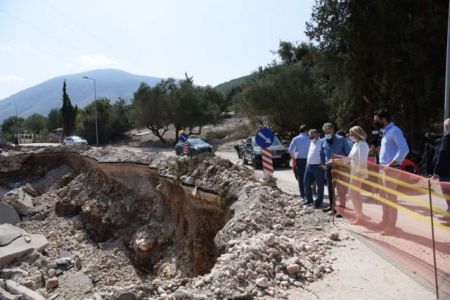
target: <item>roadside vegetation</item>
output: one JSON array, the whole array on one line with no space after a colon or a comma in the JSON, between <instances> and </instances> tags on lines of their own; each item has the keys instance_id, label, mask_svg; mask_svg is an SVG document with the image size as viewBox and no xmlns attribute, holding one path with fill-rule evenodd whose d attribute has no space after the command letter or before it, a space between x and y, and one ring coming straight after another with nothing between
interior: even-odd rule
<instances>
[{"instance_id":1,"label":"roadside vegetation","mask_svg":"<svg viewBox=\"0 0 450 300\"><path fill-rule=\"evenodd\" d=\"M251 75L218 86L219 90L224 91L226 98L231 97L235 109L245 113L257 123L267 123L281 134L291 136L296 133L300 123L306 123L311 127L319 127L323 121L330 120L345 130L357 124L370 131L374 111L382 107L389 109L394 114L394 119L404 131L411 145L419 144L423 135L434 123L442 121L443 116L446 38L448 3L436 0L424 1L380 1L376 0L362 1L329 1L316 1L306 32L311 44L282 41L276 53L279 59L265 67L261 67Z\"/></svg>"},{"instance_id":2,"label":"roadside vegetation","mask_svg":"<svg viewBox=\"0 0 450 300\"><path fill-rule=\"evenodd\" d=\"M426 1L413 0L395 1L328 1L316 1L306 32L311 41L301 43L281 41L275 53L278 59L249 75L226 82L214 88L209 86L203 87L195 85L193 78L186 75L184 80L166 79L152 87L144 83L135 91L133 99L111 99L103 98L83 108L72 107L64 82L62 108L55 108L46 116L35 114L25 119L13 117L6 119L1 126L4 137L11 140L14 133L27 131L43 137L57 128L63 128L65 135L74 134L81 135L92 144L95 140L95 104L97 108L99 141L102 145L119 138L132 128L147 128L163 143L168 143L166 135L169 130L174 131L176 140L181 130L191 134L200 134L204 126L219 123L221 112L236 111L249 117L255 126L266 124L271 127L281 136L288 138L294 136L301 122L317 128L326 121L335 122L339 128L346 130L357 123L370 132L372 123L372 112L381 107L389 109L393 113L395 122L403 129L410 144L414 147L421 143L421 138L433 124L441 121L443 113L447 16L448 5L443 1L434 0Z\"/></svg>"}]
</instances>

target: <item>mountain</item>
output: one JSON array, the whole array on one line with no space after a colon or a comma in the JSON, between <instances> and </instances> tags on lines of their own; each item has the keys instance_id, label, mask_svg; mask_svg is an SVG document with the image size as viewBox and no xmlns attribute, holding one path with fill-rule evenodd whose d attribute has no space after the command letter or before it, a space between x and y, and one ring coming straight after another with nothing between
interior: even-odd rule
<instances>
[{"instance_id":1,"label":"mountain","mask_svg":"<svg viewBox=\"0 0 450 300\"><path fill-rule=\"evenodd\" d=\"M233 88L241 86L248 82L248 81L254 77L254 76L255 75L252 74L248 75L237 78L231 80L220 84L216 86L215 87L216 90L223 93L224 94L226 94Z\"/></svg>"},{"instance_id":2,"label":"mountain","mask_svg":"<svg viewBox=\"0 0 450 300\"><path fill-rule=\"evenodd\" d=\"M46 116L51 109L56 108L60 108L62 104L62 93L63 81L66 80L67 86L67 91L72 103L82 108L94 100L94 90L93 81L82 78L84 76L96 79L96 84L97 98L106 97L114 102L119 97L129 100L142 82L145 82L151 86L156 85L163 78L137 75L114 69L100 69L81 73L60 76L53 78L34 86L21 91L0 101L0 124L5 119L15 114L14 106L6 103L12 103L16 105L17 111L19 117L27 117L34 113L38 113Z\"/></svg>"}]
</instances>

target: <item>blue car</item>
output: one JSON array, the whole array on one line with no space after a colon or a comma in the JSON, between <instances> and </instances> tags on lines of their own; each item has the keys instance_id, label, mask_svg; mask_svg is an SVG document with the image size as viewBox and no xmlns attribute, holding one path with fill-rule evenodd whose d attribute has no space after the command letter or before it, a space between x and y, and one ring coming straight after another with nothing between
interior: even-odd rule
<instances>
[{"instance_id":1,"label":"blue car","mask_svg":"<svg viewBox=\"0 0 450 300\"><path fill-rule=\"evenodd\" d=\"M211 153L213 149L211 145L199 138L188 138L189 148L188 155L195 155L207 152ZM175 151L177 155L182 155L184 154L183 149L183 143L179 140L175 147Z\"/></svg>"}]
</instances>

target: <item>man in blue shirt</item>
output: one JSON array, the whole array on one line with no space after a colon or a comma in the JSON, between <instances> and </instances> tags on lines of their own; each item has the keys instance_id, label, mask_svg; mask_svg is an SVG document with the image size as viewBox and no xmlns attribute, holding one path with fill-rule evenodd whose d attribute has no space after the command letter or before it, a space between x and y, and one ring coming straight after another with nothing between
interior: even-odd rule
<instances>
[{"instance_id":1,"label":"man in blue shirt","mask_svg":"<svg viewBox=\"0 0 450 300\"><path fill-rule=\"evenodd\" d=\"M351 152L351 148L345 137L335 135L335 128L333 124L329 123L325 123L322 128L325 135L324 139L322 141L322 146L324 150L327 168L327 185L328 189L330 206L323 209L324 212L328 212L334 209L334 191L332 177L332 159L333 155L346 156ZM347 188L341 185L337 187L338 194L341 202L345 203Z\"/></svg>"},{"instance_id":2,"label":"man in blue shirt","mask_svg":"<svg viewBox=\"0 0 450 300\"><path fill-rule=\"evenodd\" d=\"M401 130L391 120L390 113L386 110L381 109L374 113L374 124L378 129L382 129L383 136L382 137L379 158L379 164L386 167L399 168L409 152L409 148ZM389 201L391 203L383 204L383 217L380 225L383 226L383 234L389 235L395 232L395 226L397 218L397 209L394 204L397 202L397 196L385 191L380 191L380 195ZM396 191L397 185L390 178L389 173L389 169L379 171L386 175L383 180L383 185L388 188Z\"/></svg>"},{"instance_id":3,"label":"man in blue shirt","mask_svg":"<svg viewBox=\"0 0 450 300\"><path fill-rule=\"evenodd\" d=\"M288 150L292 158L295 159L296 165L295 170L297 177L301 199L305 199L304 176L308 151L310 144L310 140L307 131L308 130L306 125L301 125L299 129L299 135L293 138L289 146Z\"/></svg>"}]
</instances>

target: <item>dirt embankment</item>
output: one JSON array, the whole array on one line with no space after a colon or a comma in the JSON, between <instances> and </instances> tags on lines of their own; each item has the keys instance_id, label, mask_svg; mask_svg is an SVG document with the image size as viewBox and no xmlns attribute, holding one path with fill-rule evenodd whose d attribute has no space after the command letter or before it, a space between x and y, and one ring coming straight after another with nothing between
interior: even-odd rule
<instances>
[{"instance_id":1,"label":"dirt embankment","mask_svg":"<svg viewBox=\"0 0 450 300\"><path fill-rule=\"evenodd\" d=\"M290 286L303 287L334 270L327 258L329 250L336 244L339 237L329 233L326 227L329 217L299 204L298 200L255 178L251 171L216 157L180 158L166 157L162 155L108 150L81 150L75 153L63 148L3 156L0 162L0 183L5 191L30 183L41 195L33 197L33 207L18 225L31 233L43 233L50 242L46 250L31 257L23 257L6 266L7 272L1 271L0 278L11 279L53 299L157 299L161 298L190 299L248 299L269 296L280 298L286 297L284 290ZM81 287L74 289L70 282L80 282Z\"/></svg>"}]
</instances>

